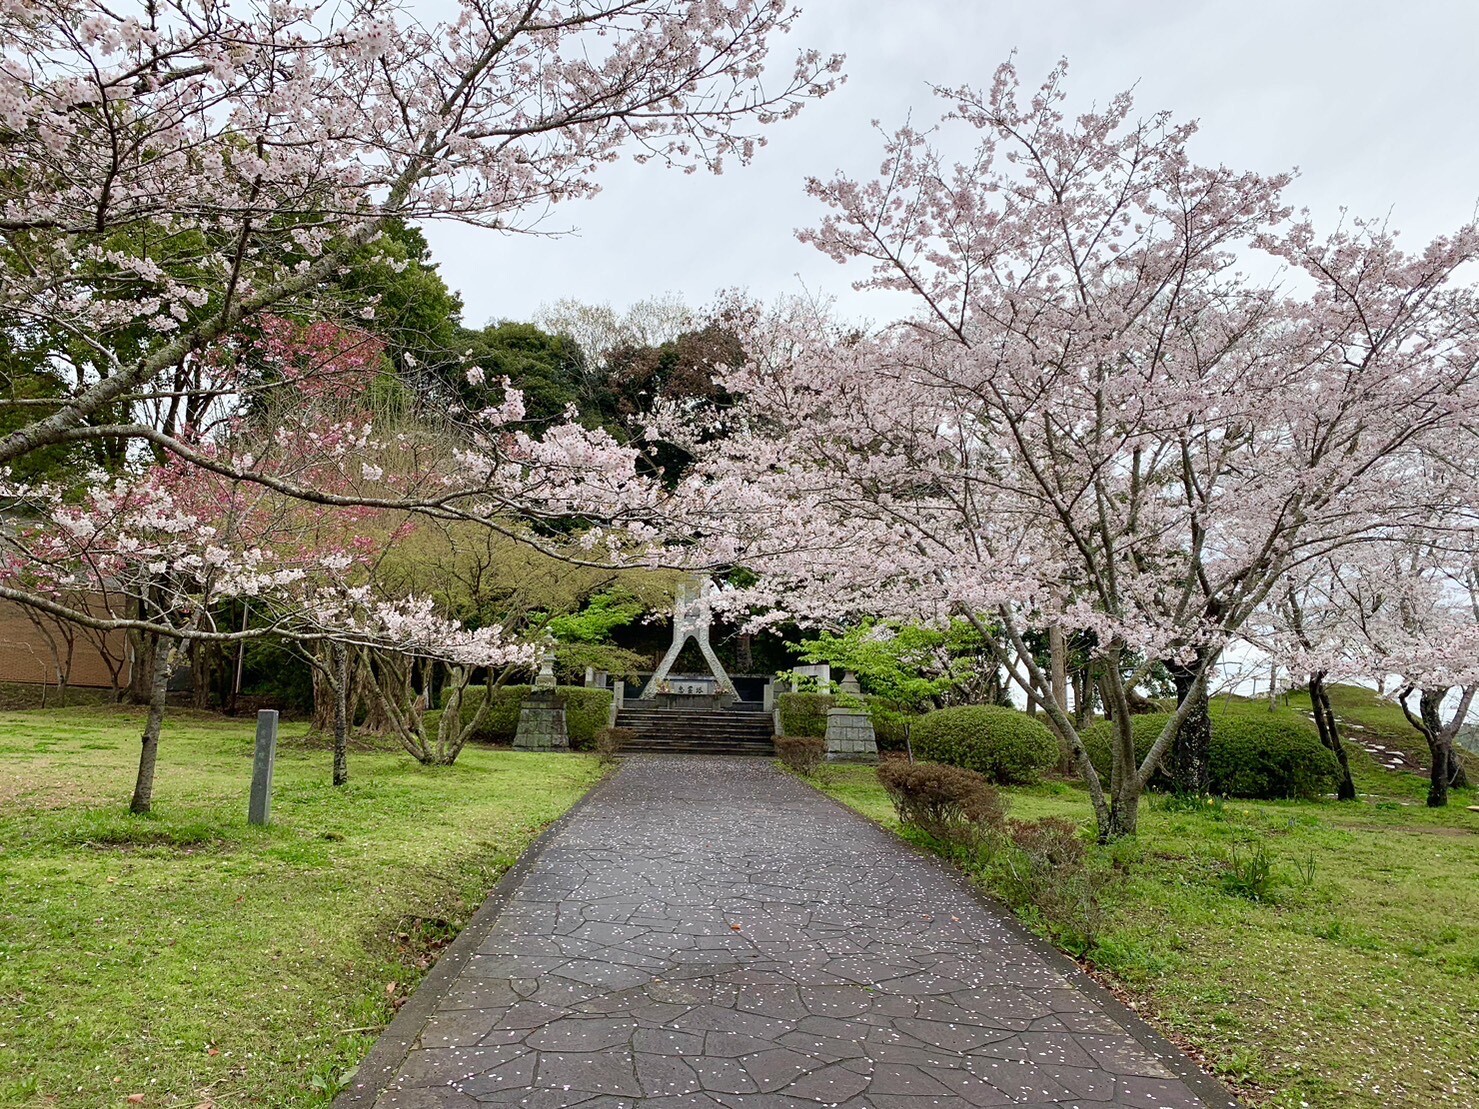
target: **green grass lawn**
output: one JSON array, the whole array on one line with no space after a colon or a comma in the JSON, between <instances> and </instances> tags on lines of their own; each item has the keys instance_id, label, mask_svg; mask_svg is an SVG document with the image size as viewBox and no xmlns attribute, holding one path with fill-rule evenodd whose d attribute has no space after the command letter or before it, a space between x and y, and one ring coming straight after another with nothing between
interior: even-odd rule
<instances>
[{"instance_id":1,"label":"green grass lawn","mask_svg":"<svg viewBox=\"0 0 1479 1109\"><path fill-rule=\"evenodd\" d=\"M1204 1052L1213 1068L1254 1101L1289 1107L1479 1106L1479 814L1465 808L1477 802L1473 791L1458 793L1446 811L1424 808L1425 783L1414 775L1381 773L1365 758L1355 764L1363 799L1356 802L1226 802L1185 813L1156 798L1145 803L1138 839L1112 851L1125 876L1105 896L1107 921L1088 960L1115 979L1162 1028ZM1077 785L1053 783L1009 791L1010 815L1023 820L1054 814L1092 825L1086 793ZM876 821L896 826L892 808L869 767L832 767L824 771L821 788ZM1270 895L1259 902L1225 892L1221 882L1234 852L1245 860L1261 846L1272 860L1275 885Z\"/></svg>"},{"instance_id":2,"label":"green grass lawn","mask_svg":"<svg viewBox=\"0 0 1479 1109\"><path fill-rule=\"evenodd\" d=\"M1348 739L1360 738L1403 753L1418 765L1431 766L1427 743L1407 720L1400 707L1388 699L1381 697L1372 689L1340 684L1329 686L1331 705ZM1311 711L1310 697L1306 691L1290 691L1282 700L1290 707L1308 715ZM1460 749L1459 755L1471 775L1479 774L1479 756ZM1416 707L1416 695L1409 702Z\"/></svg>"},{"instance_id":3,"label":"green grass lawn","mask_svg":"<svg viewBox=\"0 0 1479 1109\"><path fill-rule=\"evenodd\" d=\"M171 712L162 737L154 814L143 819L126 814L143 716L130 708L85 708L0 713L0 1106L122 1106L141 1093L146 1106L305 1106L326 1104L344 1073L357 1063L441 943L461 924L537 832L577 800L601 774L594 758L467 749L452 769L427 769L390 750L350 752L351 784L332 788L329 751L303 743L303 725L285 725L277 759L271 828L246 824L254 723Z\"/></svg>"}]
</instances>

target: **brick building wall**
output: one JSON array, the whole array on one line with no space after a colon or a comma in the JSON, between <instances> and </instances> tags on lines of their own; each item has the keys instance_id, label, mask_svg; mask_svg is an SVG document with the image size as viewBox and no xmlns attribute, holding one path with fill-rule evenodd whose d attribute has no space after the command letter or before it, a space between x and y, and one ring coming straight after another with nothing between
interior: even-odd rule
<instances>
[{"instance_id":1,"label":"brick building wall","mask_svg":"<svg viewBox=\"0 0 1479 1109\"><path fill-rule=\"evenodd\" d=\"M45 634L36 626L23 607L13 602L0 600L0 683L56 684L56 664ZM67 684L77 687L111 688L109 668L95 643L79 631L73 636L73 649ZM121 632L109 633L106 641L109 651L116 659L129 657L126 636ZM65 659L66 645L55 624L43 616L43 621ZM120 683L127 685L129 674L126 664L120 675Z\"/></svg>"}]
</instances>

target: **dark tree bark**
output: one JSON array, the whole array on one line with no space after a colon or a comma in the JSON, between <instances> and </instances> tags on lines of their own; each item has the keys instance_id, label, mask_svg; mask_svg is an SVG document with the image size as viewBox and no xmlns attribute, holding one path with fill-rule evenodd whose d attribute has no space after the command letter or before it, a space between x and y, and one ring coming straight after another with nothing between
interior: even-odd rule
<instances>
[{"instance_id":1,"label":"dark tree bark","mask_svg":"<svg viewBox=\"0 0 1479 1109\"><path fill-rule=\"evenodd\" d=\"M1420 690L1418 711L1415 715L1406 701L1415 688L1409 685L1399 692L1397 699L1410 724L1424 737L1430 752L1431 767L1427 803L1430 808L1447 806L1449 787L1468 780L1453 744L1454 735L1466 717L1475 692L1472 688L1465 691L1453 723L1445 728L1440 713L1442 701L1449 692L1446 687Z\"/></svg>"},{"instance_id":2,"label":"dark tree bark","mask_svg":"<svg viewBox=\"0 0 1479 1109\"><path fill-rule=\"evenodd\" d=\"M129 635L133 649L133 664L131 668L125 699L132 704L149 704L151 697L152 677L154 670L154 652L157 645L153 636L130 630ZM142 617L143 610L141 605L140 613Z\"/></svg>"},{"instance_id":3,"label":"dark tree bark","mask_svg":"<svg viewBox=\"0 0 1479 1109\"><path fill-rule=\"evenodd\" d=\"M349 665L349 651L344 644L336 641L332 644L330 652L334 675L333 682L334 709L333 718L333 786L344 786L348 781L347 758L347 739L349 728L349 708L348 691L350 670Z\"/></svg>"},{"instance_id":4,"label":"dark tree bark","mask_svg":"<svg viewBox=\"0 0 1479 1109\"><path fill-rule=\"evenodd\" d=\"M1429 747L1431 759L1430 780L1427 802L1429 807L1443 807L1447 805L1449 784L1451 771L1450 766L1451 752L1444 740L1438 709L1441 699L1429 690L1422 690L1420 697L1420 716L1423 725L1422 730Z\"/></svg>"},{"instance_id":5,"label":"dark tree bark","mask_svg":"<svg viewBox=\"0 0 1479 1109\"><path fill-rule=\"evenodd\" d=\"M210 707L213 675L217 667L219 652L217 645L196 640L192 642L189 647L192 688L191 693L191 703L193 708L204 710Z\"/></svg>"},{"instance_id":6,"label":"dark tree bark","mask_svg":"<svg viewBox=\"0 0 1479 1109\"><path fill-rule=\"evenodd\" d=\"M736 667L739 672L748 673L753 669L753 635L749 633L741 633L737 636L736 655Z\"/></svg>"},{"instance_id":7,"label":"dark tree bark","mask_svg":"<svg viewBox=\"0 0 1479 1109\"><path fill-rule=\"evenodd\" d=\"M1326 671L1317 671L1310 675L1309 688L1314 718L1322 743L1335 754L1340 768L1340 778L1337 789L1338 800L1355 800L1357 796L1350 769L1348 755L1340 736L1337 722L1324 681Z\"/></svg>"},{"instance_id":8,"label":"dark tree bark","mask_svg":"<svg viewBox=\"0 0 1479 1109\"><path fill-rule=\"evenodd\" d=\"M1201 694L1194 694L1197 674L1202 664L1201 655L1188 665L1169 660L1166 665L1175 683L1179 707L1190 696L1197 695L1199 700L1185 719L1175 738L1169 762L1174 792L1188 796L1206 796L1210 791L1210 768L1211 726L1208 695L1203 685Z\"/></svg>"},{"instance_id":9,"label":"dark tree bark","mask_svg":"<svg viewBox=\"0 0 1479 1109\"><path fill-rule=\"evenodd\" d=\"M137 815L151 811L153 788L158 745L167 698L168 682L173 660L174 648L171 642L156 635L151 637L150 656L152 661L149 706L145 729L141 738L140 758L135 786L129 810Z\"/></svg>"}]
</instances>

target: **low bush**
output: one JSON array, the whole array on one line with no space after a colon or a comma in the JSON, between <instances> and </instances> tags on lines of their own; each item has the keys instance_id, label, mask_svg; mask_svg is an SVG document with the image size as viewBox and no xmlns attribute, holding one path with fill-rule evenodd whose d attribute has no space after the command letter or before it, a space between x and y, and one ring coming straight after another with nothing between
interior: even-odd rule
<instances>
[{"instance_id":1,"label":"low bush","mask_svg":"<svg viewBox=\"0 0 1479 1109\"><path fill-rule=\"evenodd\" d=\"M929 713L915 721L912 732L912 745L916 756L981 773L994 782L1006 784L1034 782L1047 769L1058 763L1059 746L1052 733L1042 723L1012 708L982 705L949 708Z\"/></svg>"},{"instance_id":2,"label":"low bush","mask_svg":"<svg viewBox=\"0 0 1479 1109\"><path fill-rule=\"evenodd\" d=\"M787 737L825 737L827 710L832 707L833 699L830 695L811 693L781 693L775 698L780 718L781 734Z\"/></svg>"},{"instance_id":3,"label":"low bush","mask_svg":"<svg viewBox=\"0 0 1479 1109\"><path fill-rule=\"evenodd\" d=\"M901 823L921 830L937 839L955 842L979 842L1002 829L1005 819L1005 803L986 777L974 771L956 767L894 759L881 763L877 771L878 779L893 803Z\"/></svg>"},{"instance_id":4,"label":"low bush","mask_svg":"<svg viewBox=\"0 0 1479 1109\"><path fill-rule=\"evenodd\" d=\"M567 727L572 748L576 750L591 750L595 748L597 735L608 723L612 698L612 691L580 686L561 686L556 691L565 704ZM477 742L507 744L512 742L516 733L522 701L533 689L527 685L510 685L494 689L489 710L478 730L471 738ZM465 691L461 710L464 721L472 722L485 695L485 686L471 685Z\"/></svg>"},{"instance_id":5,"label":"low bush","mask_svg":"<svg viewBox=\"0 0 1479 1109\"><path fill-rule=\"evenodd\" d=\"M623 748L637 739L637 733L633 729L614 727L604 727L596 733L594 743L595 749L602 762L611 762L618 756Z\"/></svg>"},{"instance_id":6,"label":"low bush","mask_svg":"<svg viewBox=\"0 0 1479 1109\"><path fill-rule=\"evenodd\" d=\"M807 776L814 776L825 761L826 744L824 739L808 736L777 736L774 740L777 753L783 764L789 769Z\"/></svg>"},{"instance_id":7,"label":"low bush","mask_svg":"<svg viewBox=\"0 0 1479 1109\"><path fill-rule=\"evenodd\" d=\"M1276 882L1271 859L1263 845L1259 843L1251 853L1242 855L1234 845L1229 858L1227 868L1221 876L1222 889L1229 894L1255 901L1268 900ZM1311 865L1311 881L1313 878L1313 865Z\"/></svg>"},{"instance_id":8,"label":"low bush","mask_svg":"<svg viewBox=\"0 0 1479 1109\"><path fill-rule=\"evenodd\" d=\"M1223 796L1268 800L1314 798L1334 790L1339 771L1335 755L1323 746L1312 724L1293 711L1255 709L1220 712L1213 708L1210 760L1211 792ZM1101 720L1080 733L1096 770L1106 778L1110 771L1113 723ZM1160 713L1135 716L1132 721L1137 763L1143 761L1171 715ZM1171 781L1159 770L1150 782L1153 789L1168 789Z\"/></svg>"},{"instance_id":9,"label":"low bush","mask_svg":"<svg viewBox=\"0 0 1479 1109\"><path fill-rule=\"evenodd\" d=\"M1009 827L1010 845L992 860L996 875L995 886L1009 903L1037 918L1062 946L1080 956L1093 948L1104 919L1100 895L1112 876L1096 863L1076 824L1061 817L1046 817L1031 822L1011 821Z\"/></svg>"}]
</instances>

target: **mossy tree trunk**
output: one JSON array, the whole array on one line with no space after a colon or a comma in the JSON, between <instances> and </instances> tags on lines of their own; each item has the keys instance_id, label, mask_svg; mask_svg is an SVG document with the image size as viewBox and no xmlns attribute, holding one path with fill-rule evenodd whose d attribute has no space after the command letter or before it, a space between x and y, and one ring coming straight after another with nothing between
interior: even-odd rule
<instances>
[{"instance_id":1,"label":"mossy tree trunk","mask_svg":"<svg viewBox=\"0 0 1479 1109\"><path fill-rule=\"evenodd\" d=\"M1193 662L1185 664L1175 660L1166 662L1167 668L1175 683L1179 708L1190 697L1196 698L1175 737L1170 760L1170 773L1174 791L1181 795L1201 797L1210 794L1211 725L1209 707L1209 697L1205 683L1197 685L1197 674L1205 662L1200 654Z\"/></svg>"},{"instance_id":2,"label":"mossy tree trunk","mask_svg":"<svg viewBox=\"0 0 1479 1109\"><path fill-rule=\"evenodd\" d=\"M349 728L349 685L350 675L349 650L343 642L333 641L330 650L330 659L333 676L333 763L332 780L334 786L342 786L348 783L347 756L347 740Z\"/></svg>"},{"instance_id":3,"label":"mossy tree trunk","mask_svg":"<svg viewBox=\"0 0 1479 1109\"><path fill-rule=\"evenodd\" d=\"M141 738L140 760L129 810L136 814L144 814L151 811L158 746L167 699L168 682L175 652L173 642L157 635L153 635L149 653L152 661L149 706L145 729Z\"/></svg>"}]
</instances>

